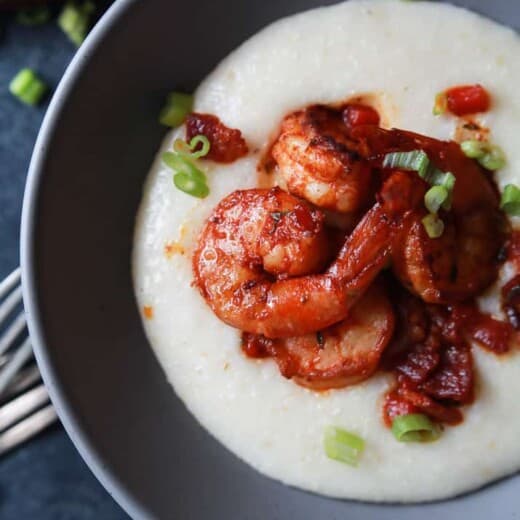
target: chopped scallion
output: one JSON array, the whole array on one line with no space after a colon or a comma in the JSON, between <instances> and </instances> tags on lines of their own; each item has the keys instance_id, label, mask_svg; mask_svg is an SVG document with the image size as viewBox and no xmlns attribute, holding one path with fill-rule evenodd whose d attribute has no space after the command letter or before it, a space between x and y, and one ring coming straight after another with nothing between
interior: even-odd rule
<instances>
[{"instance_id":1,"label":"chopped scallion","mask_svg":"<svg viewBox=\"0 0 520 520\"><path fill-rule=\"evenodd\" d=\"M193 96L191 95L179 92L171 92L167 98L166 104L161 111L159 117L159 122L165 126L174 128L180 126L184 121L186 115L192 111L193 105Z\"/></svg>"},{"instance_id":2,"label":"chopped scallion","mask_svg":"<svg viewBox=\"0 0 520 520\"><path fill-rule=\"evenodd\" d=\"M440 436L440 428L433 423L425 414L408 414L395 417L392 424L392 432L396 439L401 442L431 442L437 440Z\"/></svg>"},{"instance_id":3,"label":"chopped scallion","mask_svg":"<svg viewBox=\"0 0 520 520\"><path fill-rule=\"evenodd\" d=\"M95 5L92 1L88 0L80 4L75 1L70 1L65 4L58 18L57 24L73 43L79 46L82 44L87 34L90 27L92 15L96 9Z\"/></svg>"},{"instance_id":4,"label":"chopped scallion","mask_svg":"<svg viewBox=\"0 0 520 520\"><path fill-rule=\"evenodd\" d=\"M421 220L428 236L433 239L438 238L443 235L444 229L444 223L436 214L430 213Z\"/></svg>"},{"instance_id":5,"label":"chopped scallion","mask_svg":"<svg viewBox=\"0 0 520 520\"><path fill-rule=\"evenodd\" d=\"M201 134L193 137L189 144L181 139L176 139L173 144L173 148L176 153L181 156L193 159L201 158L205 156L209 153L211 146L209 139L205 136ZM200 150L194 151L200 145L198 144L202 145Z\"/></svg>"},{"instance_id":6,"label":"chopped scallion","mask_svg":"<svg viewBox=\"0 0 520 520\"><path fill-rule=\"evenodd\" d=\"M188 194L198 198L205 198L209 193L209 189L207 185L204 181L199 178L191 176L183 172L179 172L174 175L173 180L176 187L180 190Z\"/></svg>"},{"instance_id":7,"label":"chopped scallion","mask_svg":"<svg viewBox=\"0 0 520 520\"><path fill-rule=\"evenodd\" d=\"M408 152L394 152L386 154L384 158L383 165L384 168L398 168L411 171L416 171L423 178L427 173L430 163L428 156L423 150L416 150Z\"/></svg>"},{"instance_id":8,"label":"chopped scallion","mask_svg":"<svg viewBox=\"0 0 520 520\"><path fill-rule=\"evenodd\" d=\"M38 77L34 71L28 68L21 69L9 84L9 89L12 94L25 104L33 106L37 105L44 97L48 89L47 85Z\"/></svg>"},{"instance_id":9,"label":"chopped scallion","mask_svg":"<svg viewBox=\"0 0 520 520\"><path fill-rule=\"evenodd\" d=\"M449 194L447 189L443 186L432 186L426 193L424 197L425 208L426 207L430 213L436 214L449 198Z\"/></svg>"},{"instance_id":10,"label":"chopped scallion","mask_svg":"<svg viewBox=\"0 0 520 520\"><path fill-rule=\"evenodd\" d=\"M460 145L461 149L466 156L470 158L476 159L480 159L486 154L488 150L488 146L486 142L475 140L465 140Z\"/></svg>"},{"instance_id":11,"label":"chopped scallion","mask_svg":"<svg viewBox=\"0 0 520 520\"><path fill-rule=\"evenodd\" d=\"M503 151L499 146L495 145L490 145L489 151L485 155L478 159L479 163L485 168L491 171L495 171L500 169L504 167L506 162L505 155Z\"/></svg>"},{"instance_id":12,"label":"chopped scallion","mask_svg":"<svg viewBox=\"0 0 520 520\"><path fill-rule=\"evenodd\" d=\"M193 150L192 157L196 158L200 158L204 157L209 153L211 146L209 139L205 135L199 134L201 135L194 136L191 140L189 144L190 149ZM196 150L199 144L201 145L200 150Z\"/></svg>"},{"instance_id":13,"label":"chopped scallion","mask_svg":"<svg viewBox=\"0 0 520 520\"><path fill-rule=\"evenodd\" d=\"M41 25L47 23L50 19L51 13L48 7L44 6L40 6L33 8L29 9L25 9L17 12L16 17L16 22L21 25L28 26L34 26Z\"/></svg>"},{"instance_id":14,"label":"chopped scallion","mask_svg":"<svg viewBox=\"0 0 520 520\"><path fill-rule=\"evenodd\" d=\"M467 157L475 159L486 169L493 171L503 168L506 162L506 158L502 149L498 146L487 142L475 140L468 140L461 143L461 148L463 152Z\"/></svg>"},{"instance_id":15,"label":"chopped scallion","mask_svg":"<svg viewBox=\"0 0 520 520\"><path fill-rule=\"evenodd\" d=\"M503 211L512 216L520 216L520 190L517 186L512 184L507 184L502 193L500 206Z\"/></svg>"},{"instance_id":16,"label":"chopped scallion","mask_svg":"<svg viewBox=\"0 0 520 520\"><path fill-rule=\"evenodd\" d=\"M447 95L445 92L441 92L436 95L433 110L433 115L437 116L442 115L447 112L448 106L448 100Z\"/></svg>"},{"instance_id":17,"label":"chopped scallion","mask_svg":"<svg viewBox=\"0 0 520 520\"><path fill-rule=\"evenodd\" d=\"M340 428L330 426L325 429L324 440L324 447L326 455L331 459L348 464L353 466L357 466L360 457L364 450L365 442L361 438L354 434Z\"/></svg>"},{"instance_id":18,"label":"chopped scallion","mask_svg":"<svg viewBox=\"0 0 520 520\"><path fill-rule=\"evenodd\" d=\"M204 173L192 162L186 158L175 153L170 152L166 152L162 154L162 159L165 164L174 171L178 173L183 173L198 180L206 182L206 177Z\"/></svg>"}]
</instances>

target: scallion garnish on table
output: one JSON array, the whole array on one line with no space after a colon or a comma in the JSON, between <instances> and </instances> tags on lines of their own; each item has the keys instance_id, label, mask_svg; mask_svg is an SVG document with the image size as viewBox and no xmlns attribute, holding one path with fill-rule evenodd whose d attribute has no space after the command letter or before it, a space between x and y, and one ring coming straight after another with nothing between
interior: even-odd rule
<instances>
[{"instance_id":1,"label":"scallion garnish on table","mask_svg":"<svg viewBox=\"0 0 520 520\"><path fill-rule=\"evenodd\" d=\"M63 8L58 18L58 25L69 38L73 42L79 47L85 39L90 27L92 19L92 16L96 9L95 5L91 0L87 0L81 3L74 1L67 2Z\"/></svg>"},{"instance_id":2,"label":"scallion garnish on table","mask_svg":"<svg viewBox=\"0 0 520 520\"><path fill-rule=\"evenodd\" d=\"M27 105L36 106L43 98L48 90L47 86L37 75L31 68L24 68L17 73L15 77L11 81L9 87L10 93Z\"/></svg>"},{"instance_id":3,"label":"scallion garnish on table","mask_svg":"<svg viewBox=\"0 0 520 520\"><path fill-rule=\"evenodd\" d=\"M365 441L358 436L343 429L329 425L325 430L324 435L324 447L326 455L331 459L353 466L357 466L365 447Z\"/></svg>"},{"instance_id":4,"label":"scallion garnish on table","mask_svg":"<svg viewBox=\"0 0 520 520\"><path fill-rule=\"evenodd\" d=\"M46 6L40 6L28 9L24 9L17 12L16 17L16 22L22 25L30 27L41 25L47 23L51 17L51 13L50 9Z\"/></svg>"},{"instance_id":5,"label":"scallion garnish on table","mask_svg":"<svg viewBox=\"0 0 520 520\"><path fill-rule=\"evenodd\" d=\"M193 137L188 144L180 139L176 139L173 146L174 152L166 152L162 154L162 159L165 164L174 171L173 181L175 186L180 190L192 196L199 198L205 198L209 193L209 189L204 172L199 169L194 162L196 159L201 158L208 154L210 149L210 143L206 136L202 135L198 135Z\"/></svg>"},{"instance_id":6,"label":"scallion garnish on table","mask_svg":"<svg viewBox=\"0 0 520 520\"><path fill-rule=\"evenodd\" d=\"M395 438L401 442L432 442L436 440L440 437L440 427L435 424L424 414L409 414L397 416L393 419L392 426L392 432Z\"/></svg>"}]
</instances>

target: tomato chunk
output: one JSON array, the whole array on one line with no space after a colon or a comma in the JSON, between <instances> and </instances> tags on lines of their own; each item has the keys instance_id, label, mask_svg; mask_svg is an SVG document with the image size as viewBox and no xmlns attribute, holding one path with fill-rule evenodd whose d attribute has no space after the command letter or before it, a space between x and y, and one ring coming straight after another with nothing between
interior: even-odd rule
<instances>
[{"instance_id":1,"label":"tomato chunk","mask_svg":"<svg viewBox=\"0 0 520 520\"><path fill-rule=\"evenodd\" d=\"M460 116L488 111L491 105L491 97L485 88L477 84L478 85L459 86L451 88L446 91L448 110L455 115Z\"/></svg>"},{"instance_id":2,"label":"tomato chunk","mask_svg":"<svg viewBox=\"0 0 520 520\"><path fill-rule=\"evenodd\" d=\"M351 128L356 126L365 125L379 125L380 117L377 111L373 108L369 106L360 104L350 104L345 107L343 111L343 120L346 126Z\"/></svg>"},{"instance_id":3,"label":"tomato chunk","mask_svg":"<svg viewBox=\"0 0 520 520\"><path fill-rule=\"evenodd\" d=\"M198 135L202 135L206 136L210 143L210 151L204 158L223 163L230 163L244 156L248 153L248 148L240 130L228 128L215 115L206 114L192 113L187 116L186 123L186 135L188 142L194 137Z\"/></svg>"}]
</instances>

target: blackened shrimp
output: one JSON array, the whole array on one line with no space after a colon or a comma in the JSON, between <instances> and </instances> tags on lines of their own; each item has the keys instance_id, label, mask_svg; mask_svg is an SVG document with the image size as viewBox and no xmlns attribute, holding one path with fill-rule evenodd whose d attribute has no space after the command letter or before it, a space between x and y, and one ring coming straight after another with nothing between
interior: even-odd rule
<instances>
[{"instance_id":1,"label":"blackened shrimp","mask_svg":"<svg viewBox=\"0 0 520 520\"><path fill-rule=\"evenodd\" d=\"M466 300L475 296L491 284L497 277L499 264L497 258L505 239L506 221L503 214L499 209L499 197L487 173L473 160L466 157L455 142L446 142L399 130L388 131L372 127L355 129L353 133L358 139L363 133L368 142L367 148L376 156L376 163L388 152L397 151L424 150L435 165L442 170L452 172L456 178L451 211L441 211L441 217L445 225L444 233L438 238L430 238L426 232L422 220L426 215L423 198L428 186L415 172L397 172L390 176L384 184L379 195L386 207L394 206L402 211L401 233L397 234L392 253L392 260L394 272L406 287L429 303L450 303Z\"/></svg>"},{"instance_id":2,"label":"blackened shrimp","mask_svg":"<svg viewBox=\"0 0 520 520\"><path fill-rule=\"evenodd\" d=\"M346 241L335 260L325 269L329 255L326 232L323 226L323 214L303 201L275 187L271 190L255 189L234 192L219 203L203 228L193 257L194 283L216 315L226 323L244 331L272 338L300 336L326 328L344 319L356 301L367 289L372 281L387 264L393 233L393 223L377 204L367 213Z\"/></svg>"},{"instance_id":3,"label":"blackened shrimp","mask_svg":"<svg viewBox=\"0 0 520 520\"><path fill-rule=\"evenodd\" d=\"M349 137L343 118L342 111L321 105L316 105L290 114L283 121L280 134L273 146L271 153L277 164L281 175L289 192L305 199L319 207L343 213L357 212L370 204L371 168L359 155L356 142Z\"/></svg>"},{"instance_id":4,"label":"blackened shrimp","mask_svg":"<svg viewBox=\"0 0 520 520\"><path fill-rule=\"evenodd\" d=\"M317 390L324 390L343 387L355 384L370 377L377 369L381 355L391 339L394 329L394 312L381 284L375 282L351 309L347 318L339 323L323 330L298 337L271 339L245 334L243 340L243 347L246 353L253 357L272 356L278 365L282 375L303 386Z\"/></svg>"}]
</instances>

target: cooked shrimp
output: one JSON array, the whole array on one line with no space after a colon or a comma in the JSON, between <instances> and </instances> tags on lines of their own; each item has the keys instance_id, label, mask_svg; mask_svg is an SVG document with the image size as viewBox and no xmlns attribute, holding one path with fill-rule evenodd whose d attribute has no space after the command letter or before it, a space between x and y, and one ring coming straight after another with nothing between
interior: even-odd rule
<instances>
[{"instance_id":1,"label":"cooked shrimp","mask_svg":"<svg viewBox=\"0 0 520 520\"><path fill-rule=\"evenodd\" d=\"M370 203L371 168L366 161L362 161L357 149L357 144L348 135L347 128L344 123L341 111L320 104L289 114L283 121L280 134L273 146L271 152L289 192L305 199L319 207L340 212L356 212L366 207Z\"/></svg>"},{"instance_id":2,"label":"cooked shrimp","mask_svg":"<svg viewBox=\"0 0 520 520\"><path fill-rule=\"evenodd\" d=\"M386 208L394 206L403 212L402 232L398 234L392 252L393 270L404 285L428 303L451 303L468 299L475 296L491 284L498 274L497 258L504 241L506 226L505 218L499 210L499 198L484 170L474 161L466 157L456 143L440 141L408 132L396 130L366 129L359 129L353 133L366 132L369 142L368 148L380 157L389 151L423 149L438 168L452 172L456 177L452 208L449 212L441 213L446 228L440 238L429 238L421 221L426 214L422 197L429 186L414 173L399 172L390 176L384 184L380 194Z\"/></svg>"},{"instance_id":3,"label":"cooked shrimp","mask_svg":"<svg viewBox=\"0 0 520 520\"><path fill-rule=\"evenodd\" d=\"M291 338L270 340L266 346L267 350L275 359L283 376L292 379L298 384L317 390L339 388L355 384L370 377L376 370L382 353L392 337L394 329L394 313L382 287L375 283L368 290L352 308L347 318L339 323L316 333Z\"/></svg>"},{"instance_id":4,"label":"cooked shrimp","mask_svg":"<svg viewBox=\"0 0 520 520\"><path fill-rule=\"evenodd\" d=\"M219 203L203 228L193 259L195 284L216 315L226 323L244 331L272 338L300 336L326 328L344 319L353 305L388 262L394 224L377 204L365 216L346 241L337 257L327 269L323 271L330 254L323 224L323 213L295 197L275 187L274 189L254 189L234 192Z\"/></svg>"}]
</instances>

